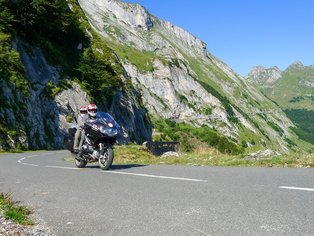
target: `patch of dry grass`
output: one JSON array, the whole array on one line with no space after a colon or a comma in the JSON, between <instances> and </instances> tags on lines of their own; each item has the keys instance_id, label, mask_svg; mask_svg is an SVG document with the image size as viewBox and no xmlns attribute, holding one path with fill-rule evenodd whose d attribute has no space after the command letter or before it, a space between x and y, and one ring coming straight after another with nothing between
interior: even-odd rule
<instances>
[{"instance_id":1,"label":"patch of dry grass","mask_svg":"<svg viewBox=\"0 0 314 236\"><path fill-rule=\"evenodd\" d=\"M19 205L18 203L13 201L12 199L12 195L10 194L0 193L0 209L3 210L3 213L6 219L10 219L17 223L24 225L33 225L34 223L29 217L29 216L32 212L27 207Z\"/></svg>"},{"instance_id":2,"label":"patch of dry grass","mask_svg":"<svg viewBox=\"0 0 314 236\"><path fill-rule=\"evenodd\" d=\"M157 164L180 165L209 166L243 166L266 167L292 167L296 168L309 167L314 167L314 154L298 153L293 153L288 155L276 156L272 156L262 159L246 159L244 155L233 155L223 154L217 151L216 149L207 147L200 147L189 153L181 153L180 156L158 157L154 156L146 151L145 147L134 145L130 146L118 146L115 150L115 157L114 164Z\"/></svg>"},{"instance_id":3,"label":"patch of dry grass","mask_svg":"<svg viewBox=\"0 0 314 236\"><path fill-rule=\"evenodd\" d=\"M210 166L236 166L259 167L280 167L303 168L314 168L314 153L311 154L307 153L292 153L288 155L274 156L263 158L250 159L244 158L248 155L232 155L220 153L217 149L204 146L200 146L190 153L180 153L179 156L171 156L165 157L159 156L155 156L148 152L145 147L138 145L120 145L122 146L115 145L114 154L115 155L113 165L130 165L130 164L147 165L151 164L158 165L158 164L175 165ZM64 158L67 161L74 161L73 157Z\"/></svg>"}]
</instances>

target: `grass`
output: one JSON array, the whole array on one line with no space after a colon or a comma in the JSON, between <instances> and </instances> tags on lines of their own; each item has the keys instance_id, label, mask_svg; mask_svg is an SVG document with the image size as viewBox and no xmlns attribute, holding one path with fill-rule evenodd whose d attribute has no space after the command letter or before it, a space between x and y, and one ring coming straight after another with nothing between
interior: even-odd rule
<instances>
[{"instance_id":1,"label":"grass","mask_svg":"<svg viewBox=\"0 0 314 236\"><path fill-rule=\"evenodd\" d=\"M18 149L1 149L0 147L0 154L4 154L17 153L21 153L25 152L25 151Z\"/></svg>"},{"instance_id":2,"label":"grass","mask_svg":"<svg viewBox=\"0 0 314 236\"><path fill-rule=\"evenodd\" d=\"M19 224L24 225L33 225L34 223L29 217L32 212L27 207L19 205L18 203L13 201L12 198L11 194L0 193L0 210L2 210L4 215L6 219L10 219Z\"/></svg>"},{"instance_id":3,"label":"grass","mask_svg":"<svg viewBox=\"0 0 314 236\"><path fill-rule=\"evenodd\" d=\"M157 157L147 152L144 147L136 145L129 146L116 146L114 164L140 164L144 165L153 164L182 165L205 166L235 166L258 167L290 167L294 168L307 167L314 167L314 154L305 154L293 153L286 155L277 156L275 155L264 159L244 158L248 155L232 155L222 154L213 148L205 147L200 147L192 152L190 153L183 153L178 157L174 156L170 157Z\"/></svg>"},{"instance_id":4,"label":"grass","mask_svg":"<svg viewBox=\"0 0 314 236\"><path fill-rule=\"evenodd\" d=\"M121 45L113 42L109 42L108 45L111 45L112 48L121 58L126 59L132 64L136 66L139 71L142 72L153 71L154 69L153 62L155 58L157 58L156 54L154 52L150 51L142 51L138 50L131 46L125 45Z\"/></svg>"}]
</instances>

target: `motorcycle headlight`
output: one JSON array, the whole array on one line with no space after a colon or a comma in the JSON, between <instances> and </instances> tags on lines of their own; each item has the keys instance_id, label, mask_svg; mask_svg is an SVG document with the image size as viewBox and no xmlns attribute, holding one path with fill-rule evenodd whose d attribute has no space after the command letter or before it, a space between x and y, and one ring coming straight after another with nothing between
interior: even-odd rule
<instances>
[{"instance_id":1,"label":"motorcycle headlight","mask_svg":"<svg viewBox=\"0 0 314 236\"><path fill-rule=\"evenodd\" d=\"M101 130L102 133L108 135L109 136L113 136L117 135L118 131L117 129L113 128L104 128L104 126Z\"/></svg>"}]
</instances>

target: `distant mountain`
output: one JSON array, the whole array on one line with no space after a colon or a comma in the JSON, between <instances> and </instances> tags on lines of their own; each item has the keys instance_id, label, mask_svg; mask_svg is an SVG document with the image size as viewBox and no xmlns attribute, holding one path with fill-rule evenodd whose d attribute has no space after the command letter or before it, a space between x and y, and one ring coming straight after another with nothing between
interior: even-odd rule
<instances>
[{"instance_id":1,"label":"distant mountain","mask_svg":"<svg viewBox=\"0 0 314 236\"><path fill-rule=\"evenodd\" d=\"M300 137L314 144L314 66L304 66L300 61L296 61L283 71L280 71L277 67L267 68L269 69L260 66L252 68L252 69L246 78L249 82L255 84L262 92L264 94L279 105L285 112L290 119L294 121L298 128L296 131Z\"/></svg>"},{"instance_id":2,"label":"distant mountain","mask_svg":"<svg viewBox=\"0 0 314 236\"><path fill-rule=\"evenodd\" d=\"M278 103L282 108L287 109L301 109L314 110L314 66L304 66L301 62L297 61L289 66L286 70L282 71L279 70L278 67L266 68L259 66L252 69L246 78L250 82L258 86L261 91L268 97Z\"/></svg>"},{"instance_id":3,"label":"distant mountain","mask_svg":"<svg viewBox=\"0 0 314 236\"><path fill-rule=\"evenodd\" d=\"M248 76L247 77L248 81L257 85L261 88L267 87L272 85L275 82L282 77L282 73L278 67L265 68L262 66L257 66L252 68Z\"/></svg>"}]
</instances>

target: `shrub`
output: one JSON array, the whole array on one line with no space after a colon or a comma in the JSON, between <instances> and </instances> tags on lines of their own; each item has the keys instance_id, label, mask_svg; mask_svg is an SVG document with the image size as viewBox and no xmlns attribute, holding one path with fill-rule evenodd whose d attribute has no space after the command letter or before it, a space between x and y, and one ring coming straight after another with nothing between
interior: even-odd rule
<instances>
[{"instance_id":1,"label":"shrub","mask_svg":"<svg viewBox=\"0 0 314 236\"><path fill-rule=\"evenodd\" d=\"M183 123L177 123L173 120L162 119L158 120L153 120L154 127L160 132L162 133L160 136L163 141L180 141L181 149L186 152L192 151L195 147L193 139L199 140L201 142L206 143L210 147L216 147L219 151L223 153L234 154L238 154L244 152L244 147L241 146L234 143L227 138L221 135L215 130L206 126L199 127L197 128L187 124Z\"/></svg>"}]
</instances>

